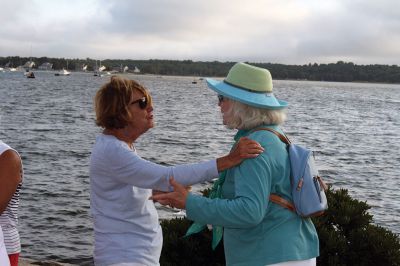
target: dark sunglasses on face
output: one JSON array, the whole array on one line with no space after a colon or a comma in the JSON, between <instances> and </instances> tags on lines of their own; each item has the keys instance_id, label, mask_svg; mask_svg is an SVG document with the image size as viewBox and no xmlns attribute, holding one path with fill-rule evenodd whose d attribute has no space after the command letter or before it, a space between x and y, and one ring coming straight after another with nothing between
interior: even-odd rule
<instances>
[{"instance_id":1,"label":"dark sunglasses on face","mask_svg":"<svg viewBox=\"0 0 400 266\"><path fill-rule=\"evenodd\" d=\"M133 105L134 104L138 103L140 108L143 109L145 109L147 107L148 103L147 97L143 97L130 103L131 104Z\"/></svg>"},{"instance_id":2,"label":"dark sunglasses on face","mask_svg":"<svg viewBox=\"0 0 400 266\"><path fill-rule=\"evenodd\" d=\"M220 105L224 99L224 96L222 95L218 95L218 101Z\"/></svg>"}]
</instances>

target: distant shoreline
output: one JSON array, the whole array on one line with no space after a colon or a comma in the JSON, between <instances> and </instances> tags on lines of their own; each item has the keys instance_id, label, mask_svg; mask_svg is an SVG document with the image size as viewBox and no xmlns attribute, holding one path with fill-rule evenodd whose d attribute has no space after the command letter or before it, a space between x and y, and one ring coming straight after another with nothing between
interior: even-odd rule
<instances>
[{"instance_id":1,"label":"distant shoreline","mask_svg":"<svg viewBox=\"0 0 400 266\"><path fill-rule=\"evenodd\" d=\"M127 76L142 76L146 77L146 76L162 78L185 78L194 80L198 82L204 80L206 78L223 79L225 76L206 76L186 75L164 74L163 75L148 73L141 73L122 72L118 73L113 73L109 74L105 73L101 76L104 77L116 75ZM396 85L400 85L400 83L383 82L367 81L360 80L348 81L342 81L320 80L296 79L284 79L274 78L274 81L297 81L312 82L335 83L352 83L357 84L355 83L366 84L379 84ZM84 74L88 74L88 75L93 73L93 71L79 71L71 70L71 74L75 73ZM57 73L57 70L43 70L35 69L34 72L54 73Z\"/></svg>"},{"instance_id":2,"label":"distant shoreline","mask_svg":"<svg viewBox=\"0 0 400 266\"><path fill-rule=\"evenodd\" d=\"M299 80L320 81L343 82L366 82L396 84L400 84L400 66L396 65L384 65L380 64L358 65L351 62L337 61L339 62L323 64L311 63L300 65L289 65L273 63L247 62L250 64L267 69L271 72L273 79L282 80ZM163 60L157 59L143 60L121 59L106 59L101 61L104 72L111 71L121 71L126 69L128 73L133 73L161 75L187 76L198 77L225 77L232 66L235 62L203 61L181 60ZM23 66L29 63L34 63L34 70L42 67L51 65L51 67L45 69L58 70L65 68L69 71L85 69L90 72L98 69L98 60L89 58L83 59L47 58L48 57L32 58L14 56L0 57L0 68Z\"/></svg>"}]
</instances>

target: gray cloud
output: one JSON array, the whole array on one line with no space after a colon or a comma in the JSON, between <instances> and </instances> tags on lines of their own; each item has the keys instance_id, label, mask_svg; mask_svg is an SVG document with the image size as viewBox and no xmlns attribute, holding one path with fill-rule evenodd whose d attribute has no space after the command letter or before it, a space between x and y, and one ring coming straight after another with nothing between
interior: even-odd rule
<instances>
[{"instance_id":1,"label":"gray cloud","mask_svg":"<svg viewBox=\"0 0 400 266\"><path fill-rule=\"evenodd\" d=\"M0 0L1 8L0 15L4 20L0 29L0 56L14 55L27 56L30 44L33 46L33 56L69 57L118 58L147 59L151 58L176 59L271 62L292 64L325 63L341 60L364 64L374 63L397 64L400 53L400 2L387 0L381 1L313 0L293 1L287 0L277 1L249 0L245 2L237 0L193 1L163 0L134 1L122 0L115 1L97 0L60 0L56 1L36 0Z\"/></svg>"}]
</instances>

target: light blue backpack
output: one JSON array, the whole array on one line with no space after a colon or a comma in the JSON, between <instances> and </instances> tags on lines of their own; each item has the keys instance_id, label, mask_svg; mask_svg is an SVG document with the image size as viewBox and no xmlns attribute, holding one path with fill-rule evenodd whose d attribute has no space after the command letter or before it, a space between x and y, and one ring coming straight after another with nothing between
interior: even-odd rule
<instances>
[{"instance_id":1,"label":"light blue backpack","mask_svg":"<svg viewBox=\"0 0 400 266\"><path fill-rule=\"evenodd\" d=\"M313 155L310 150L296 144L292 144L286 136L270 128L258 128L253 131L264 130L269 131L278 136L280 140L286 144L289 156L291 168L291 183L293 203L276 194L271 194L269 200L283 207L295 212L302 217L313 217L322 215L328 207L325 191L327 187L320 176L315 164Z\"/></svg>"}]
</instances>

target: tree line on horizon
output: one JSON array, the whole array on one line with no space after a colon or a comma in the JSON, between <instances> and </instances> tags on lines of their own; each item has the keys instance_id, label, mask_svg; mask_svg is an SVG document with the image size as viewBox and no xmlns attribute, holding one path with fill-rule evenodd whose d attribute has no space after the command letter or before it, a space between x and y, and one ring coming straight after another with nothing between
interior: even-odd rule
<instances>
[{"instance_id":1,"label":"tree line on horizon","mask_svg":"<svg viewBox=\"0 0 400 266\"><path fill-rule=\"evenodd\" d=\"M346 82L365 82L388 83L400 83L400 67L397 65L383 65L379 64L361 65L357 65L351 62L339 61L335 63L323 64L312 63L301 65L289 65L274 63L268 63L246 62L250 64L268 69L271 73L273 79L284 80L300 80L323 81ZM171 60L151 59L147 60L115 59L107 59L101 61L101 65L105 66L107 71L121 69L126 66L132 71L137 67L142 74L167 75L187 76L210 77L225 77L230 69L236 62L203 61L181 60ZM32 58L13 56L7 57L0 57L0 68L11 63L14 67L23 65L30 60L34 61L37 67L46 62L53 64L53 69L58 70L64 68L68 68L68 70L81 70L83 65L87 65L87 71L93 71L99 60L89 58L83 59L48 58L49 57Z\"/></svg>"}]
</instances>

